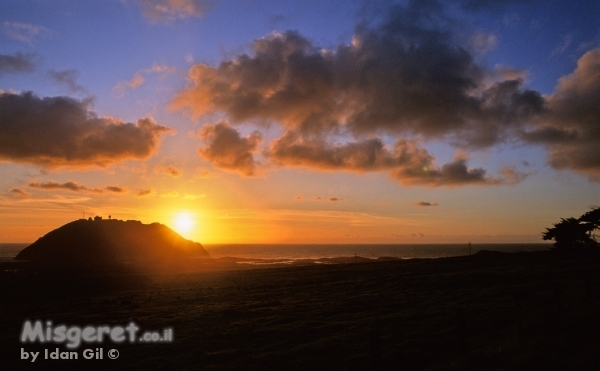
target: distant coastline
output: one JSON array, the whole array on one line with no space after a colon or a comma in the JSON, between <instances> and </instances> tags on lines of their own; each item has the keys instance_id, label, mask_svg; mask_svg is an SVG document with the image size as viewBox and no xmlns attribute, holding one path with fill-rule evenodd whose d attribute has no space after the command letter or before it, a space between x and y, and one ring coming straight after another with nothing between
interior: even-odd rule
<instances>
[{"instance_id":1,"label":"distant coastline","mask_svg":"<svg viewBox=\"0 0 600 371\"><path fill-rule=\"evenodd\" d=\"M368 259L374 259L388 257L403 259L420 258L434 258L458 256L464 256L469 254L467 243L461 244L452 244L211 244L205 245L205 249L215 258L223 258L228 257L249 260L256 260L259 266L261 260L293 260L350 257L356 256ZM548 243L493 243L477 244L473 243L471 247L471 253L474 254L482 250L498 251L507 253L516 252L543 251L551 249L552 245ZM9 261L30 243L0 243L0 260ZM245 260L243 264L250 264Z\"/></svg>"}]
</instances>

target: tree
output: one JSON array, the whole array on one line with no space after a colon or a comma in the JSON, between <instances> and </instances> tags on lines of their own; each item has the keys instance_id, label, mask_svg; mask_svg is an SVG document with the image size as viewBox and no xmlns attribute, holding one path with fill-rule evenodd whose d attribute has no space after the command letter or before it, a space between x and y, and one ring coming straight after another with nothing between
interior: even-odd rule
<instances>
[{"instance_id":1,"label":"tree","mask_svg":"<svg viewBox=\"0 0 600 371\"><path fill-rule=\"evenodd\" d=\"M543 235L543 240L555 240L554 247L561 249L569 249L591 247L598 247L599 245L596 241L594 231L600 228L600 208L596 208L586 213L579 218L562 218L559 223L555 223L553 228L547 228Z\"/></svg>"},{"instance_id":2,"label":"tree","mask_svg":"<svg viewBox=\"0 0 600 371\"><path fill-rule=\"evenodd\" d=\"M593 228L590 232L590 238L592 238L595 242L595 237L594 232L596 229L600 229L600 207L593 209L582 215L579 220L584 223L590 224Z\"/></svg>"}]
</instances>

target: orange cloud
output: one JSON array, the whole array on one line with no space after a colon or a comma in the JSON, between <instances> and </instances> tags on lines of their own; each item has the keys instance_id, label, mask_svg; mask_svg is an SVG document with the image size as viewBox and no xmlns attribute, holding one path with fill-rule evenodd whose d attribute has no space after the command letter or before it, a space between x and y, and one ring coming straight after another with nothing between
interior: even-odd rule
<instances>
[{"instance_id":1,"label":"orange cloud","mask_svg":"<svg viewBox=\"0 0 600 371\"><path fill-rule=\"evenodd\" d=\"M144 15L154 22L168 23L176 19L182 19L190 17L200 17L204 15L210 6L210 2L206 0L138 0L136 1L141 8Z\"/></svg>"},{"instance_id":2,"label":"orange cloud","mask_svg":"<svg viewBox=\"0 0 600 371\"><path fill-rule=\"evenodd\" d=\"M34 165L51 168L64 167L73 168L104 167L129 159L146 159L157 149L162 135L174 132L171 128L159 125L151 118L138 119L136 123L126 123L117 118L107 117L99 117L87 108L89 102L76 100L68 97L54 97L40 98L29 92L18 94L0 92L0 160Z\"/></svg>"},{"instance_id":3,"label":"orange cloud","mask_svg":"<svg viewBox=\"0 0 600 371\"><path fill-rule=\"evenodd\" d=\"M128 190L124 187L111 186L107 186L106 188L105 186L105 190L116 193L126 193L127 191Z\"/></svg>"},{"instance_id":4,"label":"orange cloud","mask_svg":"<svg viewBox=\"0 0 600 371\"><path fill-rule=\"evenodd\" d=\"M120 82L113 87L113 91L118 97L122 96L129 89L133 90L139 87L145 82L145 78L137 71L131 80L127 81Z\"/></svg>"},{"instance_id":5,"label":"orange cloud","mask_svg":"<svg viewBox=\"0 0 600 371\"><path fill-rule=\"evenodd\" d=\"M211 162L218 168L236 172L244 176L253 176L257 175L258 165L254 158L254 153L258 152L258 147L262 140L260 134L256 132L243 137L225 121L219 121L218 123L206 125L194 135L203 140L208 145L199 150L200 156L206 160Z\"/></svg>"},{"instance_id":6,"label":"orange cloud","mask_svg":"<svg viewBox=\"0 0 600 371\"><path fill-rule=\"evenodd\" d=\"M14 196L21 197L27 197L31 196L24 190L20 188L13 188L9 190L9 193Z\"/></svg>"},{"instance_id":7,"label":"orange cloud","mask_svg":"<svg viewBox=\"0 0 600 371\"><path fill-rule=\"evenodd\" d=\"M173 165L158 165L154 170L155 173L160 173L168 175L172 177L177 178L181 176L182 174L182 170Z\"/></svg>"},{"instance_id":8,"label":"orange cloud","mask_svg":"<svg viewBox=\"0 0 600 371\"><path fill-rule=\"evenodd\" d=\"M165 65L161 65L154 63L152 67L136 72L130 80L117 83L113 88L113 93L119 97L123 96L127 90L132 90L136 89L146 82L144 75L155 74L159 74L161 78L176 72L176 68Z\"/></svg>"},{"instance_id":9,"label":"orange cloud","mask_svg":"<svg viewBox=\"0 0 600 371\"><path fill-rule=\"evenodd\" d=\"M37 182L32 182L28 184L29 187L44 190L67 190L77 192L85 192L96 193L101 194L106 192L106 191L114 193L126 193L127 189L122 187L114 186L109 186L102 188L89 188L81 184L71 181L63 183L56 182L51 180L46 182L41 183Z\"/></svg>"},{"instance_id":10,"label":"orange cloud","mask_svg":"<svg viewBox=\"0 0 600 371\"><path fill-rule=\"evenodd\" d=\"M144 197L152 195L155 192L151 189L146 189L148 190L138 190L137 195L135 196L140 197Z\"/></svg>"}]
</instances>

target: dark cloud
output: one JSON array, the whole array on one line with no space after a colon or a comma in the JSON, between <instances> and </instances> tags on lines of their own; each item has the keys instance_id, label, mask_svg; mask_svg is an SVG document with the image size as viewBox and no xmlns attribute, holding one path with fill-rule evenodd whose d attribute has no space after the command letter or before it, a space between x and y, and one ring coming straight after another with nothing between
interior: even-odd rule
<instances>
[{"instance_id":1,"label":"dark cloud","mask_svg":"<svg viewBox=\"0 0 600 371\"><path fill-rule=\"evenodd\" d=\"M383 17L361 23L356 29L351 43L323 49L296 32L274 33L251 43L251 51L216 65L196 64L188 71L191 85L174 98L172 107L189 110L196 116L224 112L232 123L277 124L284 134L270 142L265 153L268 159L283 166L304 166L321 170L372 171L388 171L391 177L402 184L438 186L455 186L471 184L515 184L528 176L512 167L503 168L497 177L488 176L485 169L468 167L464 156L439 166L425 149L415 147L413 138L424 140L443 140L460 149L478 150L506 142L522 141L546 146L549 151L549 162L555 169L569 168L600 182L600 104L600 50L590 51L581 58L574 73L561 79L554 93L548 97L525 87L526 72L508 67L489 68L478 62L494 41L493 35L483 35L466 30L465 25L451 18L450 6L443 1L415 1L391 6ZM515 1L464 1L457 4L465 10L492 10ZM396 137L396 147L390 150L383 145L383 138Z\"/></svg>"},{"instance_id":2,"label":"dark cloud","mask_svg":"<svg viewBox=\"0 0 600 371\"><path fill-rule=\"evenodd\" d=\"M89 189L83 185L71 181L63 183L52 181L48 181L43 183L33 182L28 185L29 187L34 188L48 190L52 190L63 189L77 192L80 191L84 191Z\"/></svg>"},{"instance_id":3,"label":"dark cloud","mask_svg":"<svg viewBox=\"0 0 600 371\"><path fill-rule=\"evenodd\" d=\"M28 184L29 187L38 189L47 190L67 190L77 192L86 192L102 194L106 191L116 193L126 193L127 191L125 188L116 186L109 186L102 188L89 188L84 185L71 181L63 183L58 182L54 181L48 181L42 183L36 182L32 182Z\"/></svg>"},{"instance_id":4,"label":"dark cloud","mask_svg":"<svg viewBox=\"0 0 600 371\"><path fill-rule=\"evenodd\" d=\"M254 158L254 154L258 151L258 147L262 141L260 134L255 132L243 138L239 132L224 121L219 121L218 123L206 125L194 135L206 142L207 146L199 150L200 156L214 164L217 168L237 172L244 176L253 176L257 175L258 165Z\"/></svg>"},{"instance_id":5,"label":"dark cloud","mask_svg":"<svg viewBox=\"0 0 600 371\"><path fill-rule=\"evenodd\" d=\"M0 75L5 74L21 73L25 73L34 72L36 65L35 61L36 57L34 54L26 54L18 53L14 55L10 55L0 54Z\"/></svg>"},{"instance_id":6,"label":"dark cloud","mask_svg":"<svg viewBox=\"0 0 600 371\"><path fill-rule=\"evenodd\" d=\"M452 22L444 17L437 2L413 2L406 7L394 6L383 21L373 27L359 26L350 45L343 44L331 49L319 48L296 32L276 33L253 42L251 55L243 55L214 67L204 64L193 65L188 75L194 84L175 98L173 106L189 108L197 115L220 111L227 113L234 123L247 120L276 121L288 129L311 134L347 129L358 136L384 132L392 134L417 134L430 138L453 137L464 145L483 147L492 145L503 139L507 131L544 109L541 94L523 88L523 78L503 79L502 75L477 64L476 55L444 26Z\"/></svg>"},{"instance_id":7,"label":"dark cloud","mask_svg":"<svg viewBox=\"0 0 600 371\"><path fill-rule=\"evenodd\" d=\"M48 73L51 78L56 82L61 85L65 86L70 92L76 92L87 93L87 89L77 83L77 79L79 75L78 71L74 70L68 70L62 71L50 70Z\"/></svg>"},{"instance_id":8,"label":"dark cloud","mask_svg":"<svg viewBox=\"0 0 600 371\"><path fill-rule=\"evenodd\" d=\"M448 186L457 186L470 184L491 185L507 183L507 179L502 177L496 178L488 176L485 170L480 168L468 168L465 156L458 157L453 161L440 167L436 167L434 159L425 149L420 147L413 141L399 138L391 150L378 138L336 145L332 145L324 140L319 139L307 140L300 136L289 133L273 141L265 154L267 158L280 165L287 166L301 166L321 170L337 170L357 172L378 171L387 171L391 178L405 185Z\"/></svg>"},{"instance_id":9,"label":"dark cloud","mask_svg":"<svg viewBox=\"0 0 600 371\"><path fill-rule=\"evenodd\" d=\"M126 123L117 118L109 117L99 117L88 109L88 103L67 97L52 97L40 98L29 92L20 94L0 93L0 160L37 165L43 167L83 167L98 166L103 167L129 159L146 159L157 149L162 135L174 131L170 128L159 125L151 118L138 119L136 123Z\"/></svg>"},{"instance_id":10,"label":"dark cloud","mask_svg":"<svg viewBox=\"0 0 600 371\"><path fill-rule=\"evenodd\" d=\"M123 187L113 186L108 186L104 188L104 189L110 192L119 193L126 193L127 191L127 189Z\"/></svg>"},{"instance_id":11,"label":"dark cloud","mask_svg":"<svg viewBox=\"0 0 600 371\"><path fill-rule=\"evenodd\" d=\"M433 203L424 201L420 201L415 203L416 206L422 206L426 207L431 206L438 206L438 203Z\"/></svg>"},{"instance_id":12,"label":"dark cloud","mask_svg":"<svg viewBox=\"0 0 600 371\"><path fill-rule=\"evenodd\" d=\"M336 202L341 200L340 198L336 197L329 197L328 200L330 202Z\"/></svg>"},{"instance_id":13,"label":"dark cloud","mask_svg":"<svg viewBox=\"0 0 600 371\"><path fill-rule=\"evenodd\" d=\"M463 9L477 12L482 11L486 11L492 13L496 13L501 11L514 4L521 5L525 3L529 3L542 2L539 0L462 0L458 3L460 3Z\"/></svg>"},{"instance_id":14,"label":"dark cloud","mask_svg":"<svg viewBox=\"0 0 600 371\"><path fill-rule=\"evenodd\" d=\"M600 182L600 49L595 49L584 54L578 61L577 66L573 73L560 79L555 90L547 99L548 113L542 116L535 127L528 131L523 131L522 138L527 142L546 145L549 150L549 164L558 169L569 169L579 172L588 176L590 180Z\"/></svg>"}]
</instances>

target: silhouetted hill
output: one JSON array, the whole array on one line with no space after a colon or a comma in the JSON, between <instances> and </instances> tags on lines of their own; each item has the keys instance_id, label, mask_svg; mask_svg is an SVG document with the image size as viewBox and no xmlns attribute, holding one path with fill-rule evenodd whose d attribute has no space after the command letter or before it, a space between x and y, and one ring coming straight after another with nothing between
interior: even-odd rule
<instances>
[{"instance_id":1,"label":"silhouetted hill","mask_svg":"<svg viewBox=\"0 0 600 371\"><path fill-rule=\"evenodd\" d=\"M39 262L47 261L67 263L76 261L92 263L109 262L163 262L186 257L209 257L208 253L201 244L185 239L177 233L166 226L158 223L146 224L132 220L124 221L112 219L104 220L90 220L80 219L64 225L48 233L23 250L17 255L15 259L28 260Z\"/></svg>"}]
</instances>

